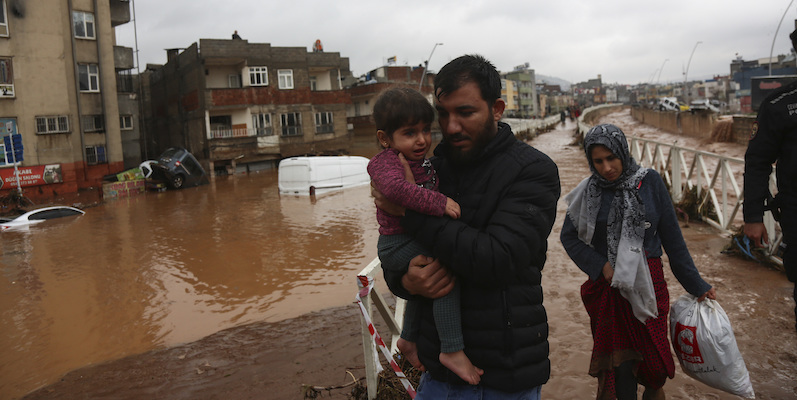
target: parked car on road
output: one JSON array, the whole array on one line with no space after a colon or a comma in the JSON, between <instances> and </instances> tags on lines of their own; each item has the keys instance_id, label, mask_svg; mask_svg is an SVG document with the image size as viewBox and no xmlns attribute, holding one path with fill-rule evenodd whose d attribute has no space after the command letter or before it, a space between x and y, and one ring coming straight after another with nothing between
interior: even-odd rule
<instances>
[{"instance_id":1,"label":"parked car on road","mask_svg":"<svg viewBox=\"0 0 797 400\"><path fill-rule=\"evenodd\" d=\"M179 189L185 187L197 186L208 182L208 178L206 173L195 157L185 149L181 147L168 148L158 159L156 163L152 163L153 173L153 178L164 180L174 189Z\"/></svg>"}]
</instances>

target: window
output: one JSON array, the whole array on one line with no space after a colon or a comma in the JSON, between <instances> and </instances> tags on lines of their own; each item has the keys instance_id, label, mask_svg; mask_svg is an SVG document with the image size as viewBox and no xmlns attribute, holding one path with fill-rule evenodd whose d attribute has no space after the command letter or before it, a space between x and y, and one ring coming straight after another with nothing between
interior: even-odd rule
<instances>
[{"instance_id":1,"label":"window","mask_svg":"<svg viewBox=\"0 0 797 400\"><path fill-rule=\"evenodd\" d=\"M228 76L228 87L231 88L239 88L242 86L241 83L241 76L236 74L231 74L229 75Z\"/></svg>"},{"instance_id":2,"label":"window","mask_svg":"<svg viewBox=\"0 0 797 400\"><path fill-rule=\"evenodd\" d=\"M317 79L315 76L311 76L310 79L310 87L311 91L317 91Z\"/></svg>"},{"instance_id":3,"label":"window","mask_svg":"<svg viewBox=\"0 0 797 400\"><path fill-rule=\"evenodd\" d=\"M75 35L76 38L89 39L95 39L95 28L94 15L90 13L78 11L73 11L73 23Z\"/></svg>"},{"instance_id":4,"label":"window","mask_svg":"<svg viewBox=\"0 0 797 400\"><path fill-rule=\"evenodd\" d=\"M6 10L6 0L0 0L0 37L8 37L9 35L8 22Z\"/></svg>"},{"instance_id":5,"label":"window","mask_svg":"<svg viewBox=\"0 0 797 400\"><path fill-rule=\"evenodd\" d=\"M101 114L98 115L87 115L82 117L83 131L88 133L91 132L105 132L104 121L104 116Z\"/></svg>"},{"instance_id":6,"label":"window","mask_svg":"<svg viewBox=\"0 0 797 400\"><path fill-rule=\"evenodd\" d=\"M68 133L70 131L69 126L68 116L63 115L61 116L40 116L36 117L36 133L39 134Z\"/></svg>"},{"instance_id":7,"label":"window","mask_svg":"<svg viewBox=\"0 0 797 400\"><path fill-rule=\"evenodd\" d=\"M95 146L85 146L85 160L88 165L94 165L107 162L106 154L105 150L105 146L99 145Z\"/></svg>"},{"instance_id":8,"label":"window","mask_svg":"<svg viewBox=\"0 0 797 400\"><path fill-rule=\"evenodd\" d=\"M294 87L293 74L293 70L278 70L279 89L293 89Z\"/></svg>"},{"instance_id":9,"label":"window","mask_svg":"<svg viewBox=\"0 0 797 400\"><path fill-rule=\"evenodd\" d=\"M118 93L131 93L135 92L133 84L133 77L130 70L120 70L116 72L116 85Z\"/></svg>"},{"instance_id":10,"label":"window","mask_svg":"<svg viewBox=\"0 0 797 400\"><path fill-rule=\"evenodd\" d=\"M333 113L329 112L322 112L320 113L316 113L315 115L316 133L329 133L334 132L333 117Z\"/></svg>"},{"instance_id":11,"label":"window","mask_svg":"<svg viewBox=\"0 0 797 400\"><path fill-rule=\"evenodd\" d=\"M97 64L78 64L79 72L79 83L81 91L94 92L99 92L99 69Z\"/></svg>"},{"instance_id":12,"label":"window","mask_svg":"<svg viewBox=\"0 0 797 400\"><path fill-rule=\"evenodd\" d=\"M13 97L15 96L13 80L13 71L12 62L11 58L0 58L0 98L9 97Z\"/></svg>"},{"instance_id":13,"label":"window","mask_svg":"<svg viewBox=\"0 0 797 400\"><path fill-rule=\"evenodd\" d=\"M250 85L253 86L268 86L268 82L267 67L249 67L249 71Z\"/></svg>"},{"instance_id":14,"label":"window","mask_svg":"<svg viewBox=\"0 0 797 400\"><path fill-rule=\"evenodd\" d=\"M269 136L273 135L272 125L271 120L271 115L266 113L261 113L252 115L253 121L253 125L256 131L257 136Z\"/></svg>"},{"instance_id":15,"label":"window","mask_svg":"<svg viewBox=\"0 0 797 400\"><path fill-rule=\"evenodd\" d=\"M288 113L286 114L281 114L282 136L294 136L302 134L301 129L301 113Z\"/></svg>"},{"instance_id":16,"label":"window","mask_svg":"<svg viewBox=\"0 0 797 400\"><path fill-rule=\"evenodd\" d=\"M120 129L123 130L132 130L133 128L133 119L132 115L120 115Z\"/></svg>"}]
</instances>

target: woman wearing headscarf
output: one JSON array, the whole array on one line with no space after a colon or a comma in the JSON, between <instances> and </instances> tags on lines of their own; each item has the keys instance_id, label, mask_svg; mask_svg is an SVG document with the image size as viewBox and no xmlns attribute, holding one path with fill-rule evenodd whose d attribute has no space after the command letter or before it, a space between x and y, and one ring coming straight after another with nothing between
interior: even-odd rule
<instances>
[{"instance_id":1,"label":"woman wearing headscarf","mask_svg":"<svg viewBox=\"0 0 797 400\"><path fill-rule=\"evenodd\" d=\"M640 167L631 156L625 136L619 128L609 123L593 127L585 137L583 143L591 174L565 197L568 208L560 238L569 256L590 278L581 286L581 296L590 318L594 343L589 374L598 378L597 399L636 399L638 383L645 387L643 399L664 399L663 386L667 378L673 378L675 368L667 333L667 316L669 312L669 296L661 261L662 247L666 250L672 272L687 292L703 300L707 297L715 300L715 290L701 278L685 244L668 191L660 175L654 170Z\"/></svg>"}]
</instances>

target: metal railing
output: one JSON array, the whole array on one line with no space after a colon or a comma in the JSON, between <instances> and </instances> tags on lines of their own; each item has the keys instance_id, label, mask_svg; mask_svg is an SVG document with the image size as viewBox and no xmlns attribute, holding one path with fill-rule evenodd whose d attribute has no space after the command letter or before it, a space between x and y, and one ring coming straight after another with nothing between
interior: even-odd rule
<instances>
[{"instance_id":1,"label":"metal railing","mask_svg":"<svg viewBox=\"0 0 797 400\"><path fill-rule=\"evenodd\" d=\"M209 139L235 138L246 137L252 137L257 136L257 130L250 128L231 128L229 129L214 129L210 130L209 135Z\"/></svg>"},{"instance_id":2,"label":"metal railing","mask_svg":"<svg viewBox=\"0 0 797 400\"><path fill-rule=\"evenodd\" d=\"M375 305L391 334L391 340L390 353L395 354L397 350L397 342L400 336L406 302L407 301L396 296L395 307L395 311L392 313L388 304L379 292L376 287L367 295L361 298L368 314L371 315L371 304ZM369 399L376 399L378 380L378 353L374 343L371 339L369 328L364 317L361 316L362 336L366 374L366 381ZM381 275L381 262L377 256L357 275L372 277L376 275Z\"/></svg>"},{"instance_id":3,"label":"metal railing","mask_svg":"<svg viewBox=\"0 0 797 400\"><path fill-rule=\"evenodd\" d=\"M530 119L508 118L503 118L502 121L508 124L512 129L513 133L517 134L524 131L537 131L542 129L546 129L559 123L561 118L557 115L555 115L540 119Z\"/></svg>"},{"instance_id":4,"label":"metal railing","mask_svg":"<svg viewBox=\"0 0 797 400\"><path fill-rule=\"evenodd\" d=\"M211 129L208 136L209 139L240 138L245 137L265 137L274 136L274 128L230 128L228 129Z\"/></svg>"}]
</instances>

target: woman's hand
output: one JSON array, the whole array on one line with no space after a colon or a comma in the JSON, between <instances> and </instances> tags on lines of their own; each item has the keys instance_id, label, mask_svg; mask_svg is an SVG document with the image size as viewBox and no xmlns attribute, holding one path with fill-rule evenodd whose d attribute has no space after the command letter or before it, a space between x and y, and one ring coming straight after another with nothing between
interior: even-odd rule
<instances>
[{"instance_id":1,"label":"woman's hand","mask_svg":"<svg viewBox=\"0 0 797 400\"><path fill-rule=\"evenodd\" d=\"M607 261L603 267L602 274L606 281L610 284L611 284L614 272L614 270L611 265L610 262Z\"/></svg>"},{"instance_id":2,"label":"woman's hand","mask_svg":"<svg viewBox=\"0 0 797 400\"><path fill-rule=\"evenodd\" d=\"M709 299L716 300L716 295L715 290L712 286L712 288L708 290L708 291L698 298L698 301L701 302L705 300L708 296Z\"/></svg>"}]
</instances>

